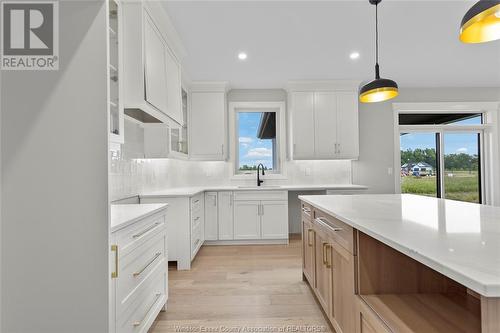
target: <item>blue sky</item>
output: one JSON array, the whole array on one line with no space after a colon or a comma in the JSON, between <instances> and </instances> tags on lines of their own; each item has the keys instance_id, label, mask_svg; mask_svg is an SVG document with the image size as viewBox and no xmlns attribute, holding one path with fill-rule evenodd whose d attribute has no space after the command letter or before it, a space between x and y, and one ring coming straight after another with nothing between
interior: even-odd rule
<instances>
[{"instance_id":1,"label":"blue sky","mask_svg":"<svg viewBox=\"0 0 500 333\"><path fill-rule=\"evenodd\" d=\"M477 154L478 149L477 144L477 134L473 133L445 133L444 138L444 154L454 154L465 153L471 155ZM435 133L411 133L400 136L401 146L401 150L405 150L409 149L414 150L418 148L423 149L436 147L435 138Z\"/></svg>"},{"instance_id":2,"label":"blue sky","mask_svg":"<svg viewBox=\"0 0 500 333\"><path fill-rule=\"evenodd\" d=\"M473 155L478 153L477 133L445 133L444 138L444 154L456 154L463 153ZM435 133L413 133L400 136L401 146L401 150L407 150L409 149L414 150L418 148L422 149L431 148L436 148L435 137ZM472 118L454 122L453 125L474 125L481 124L481 118L480 116Z\"/></svg>"},{"instance_id":3,"label":"blue sky","mask_svg":"<svg viewBox=\"0 0 500 333\"><path fill-rule=\"evenodd\" d=\"M272 140L261 140L257 138L257 133L262 112L238 112L238 122L239 144L239 154L240 166L245 165L245 164L251 166L261 163L268 168L273 168L272 147Z\"/></svg>"}]
</instances>

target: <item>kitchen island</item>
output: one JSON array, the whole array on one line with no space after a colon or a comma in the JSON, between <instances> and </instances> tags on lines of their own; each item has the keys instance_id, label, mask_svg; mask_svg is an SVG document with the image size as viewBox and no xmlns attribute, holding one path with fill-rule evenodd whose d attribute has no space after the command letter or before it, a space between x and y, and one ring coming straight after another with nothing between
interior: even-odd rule
<instances>
[{"instance_id":1,"label":"kitchen island","mask_svg":"<svg viewBox=\"0 0 500 333\"><path fill-rule=\"evenodd\" d=\"M500 208L412 195L361 195L333 196L299 196L302 203L303 244L303 266L304 278L308 281L325 313L337 332L500 332Z\"/></svg>"}]
</instances>

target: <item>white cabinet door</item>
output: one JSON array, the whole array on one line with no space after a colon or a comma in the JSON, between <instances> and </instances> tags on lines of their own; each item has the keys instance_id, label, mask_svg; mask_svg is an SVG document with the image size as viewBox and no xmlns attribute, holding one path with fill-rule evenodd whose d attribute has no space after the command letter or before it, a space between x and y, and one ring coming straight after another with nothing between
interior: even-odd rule
<instances>
[{"instance_id":1,"label":"white cabinet door","mask_svg":"<svg viewBox=\"0 0 500 333\"><path fill-rule=\"evenodd\" d=\"M189 154L192 159L199 160L224 160L227 148L225 147L226 137L226 121L225 92L191 92L190 125L190 131Z\"/></svg>"},{"instance_id":2,"label":"white cabinet door","mask_svg":"<svg viewBox=\"0 0 500 333\"><path fill-rule=\"evenodd\" d=\"M356 93L350 92L337 92L337 122L338 126L337 128L338 158L350 159L359 157L359 133L358 110L358 97Z\"/></svg>"},{"instance_id":3,"label":"white cabinet door","mask_svg":"<svg viewBox=\"0 0 500 333\"><path fill-rule=\"evenodd\" d=\"M167 115L176 122L182 125L183 123L182 108L181 73L181 69L179 64L174 56L167 47L165 54L166 54L166 63L167 79L166 83L167 103Z\"/></svg>"},{"instance_id":4,"label":"white cabinet door","mask_svg":"<svg viewBox=\"0 0 500 333\"><path fill-rule=\"evenodd\" d=\"M292 109L292 129L293 135L292 139L293 145L292 150L294 159L307 159L314 158L314 126L315 128L314 119L314 92L293 92L291 97Z\"/></svg>"},{"instance_id":5,"label":"white cabinet door","mask_svg":"<svg viewBox=\"0 0 500 333\"><path fill-rule=\"evenodd\" d=\"M261 221L262 239L288 239L288 201L262 201L261 206Z\"/></svg>"},{"instance_id":6,"label":"white cabinet door","mask_svg":"<svg viewBox=\"0 0 500 333\"><path fill-rule=\"evenodd\" d=\"M218 219L217 196L217 192L206 192L205 195L205 240L218 240Z\"/></svg>"},{"instance_id":7,"label":"white cabinet door","mask_svg":"<svg viewBox=\"0 0 500 333\"><path fill-rule=\"evenodd\" d=\"M337 133L337 98L335 92L316 92L314 95L314 117L315 127L314 131L315 145L315 158L328 159L335 158L336 153Z\"/></svg>"},{"instance_id":8,"label":"white cabinet door","mask_svg":"<svg viewBox=\"0 0 500 333\"><path fill-rule=\"evenodd\" d=\"M164 43L160 33L149 16L146 12L144 21L145 27L144 37L145 57L145 96L147 101L152 105L165 114L167 110L167 97L166 93L167 89L166 60L166 51Z\"/></svg>"},{"instance_id":9,"label":"white cabinet door","mask_svg":"<svg viewBox=\"0 0 500 333\"><path fill-rule=\"evenodd\" d=\"M233 227L233 192L219 192L218 195L218 240L234 240Z\"/></svg>"},{"instance_id":10,"label":"white cabinet door","mask_svg":"<svg viewBox=\"0 0 500 333\"><path fill-rule=\"evenodd\" d=\"M260 207L260 201L235 201L234 206L234 239L237 240L251 239L253 240L257 239L261 239Z\"/></svg>"}]
</instances>

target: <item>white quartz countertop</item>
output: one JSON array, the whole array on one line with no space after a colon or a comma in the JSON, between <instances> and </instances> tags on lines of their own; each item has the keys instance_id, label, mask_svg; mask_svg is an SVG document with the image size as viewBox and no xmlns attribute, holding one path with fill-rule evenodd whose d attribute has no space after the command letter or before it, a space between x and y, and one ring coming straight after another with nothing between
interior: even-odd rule
<instances>
[{"instance_id":1,"label":"white quartz countertop","mask_svg":"<svg viewBox=\"0 0 500 333\"><path fill-rule=\"evenodd\" d=\"M111 233L125 227L139 220L155 214L167 208L168 204L121 204L117 205L111 205Z\"/></svg>"},{"instance_id":2,"label":"white quartz countertop","mask_svg":"<svg viewBox=\"0 0 500 333\"><path fill-rule=\"evenodd\" d=\"M366 186L351 184L331 184L321 185L304 184L302 185L263 185L260 187L250 185L248 186L241 185L211 186L210 185L197 187L186 187L172 188L156 191L143 193L139 196L143 198L152 197L170 197L193 196L199 193L207 191L247 191L251 190L264 191L301 191L324 190L363 190L368 188Z\"/></svg>"},{"instance_id":3,"label":"white quartz countertop","mask_svg":"<svg viewBox=\"0 0 500 333\"><path fill-rule=\"evenodd\" d=\"M405 194L403 195L355 195L299 196L300 199L314 206L410 257L456 281L484 296L491 297L500 297L500 207L497 207Z\"/></svg>"}]
</instances>

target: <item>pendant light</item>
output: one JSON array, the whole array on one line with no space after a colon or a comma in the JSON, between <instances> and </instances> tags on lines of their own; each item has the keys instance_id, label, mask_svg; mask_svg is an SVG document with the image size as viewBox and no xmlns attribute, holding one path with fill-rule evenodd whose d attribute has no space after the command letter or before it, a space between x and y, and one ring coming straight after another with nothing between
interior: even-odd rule
<instances>
[{"instance_id":1,"label":"pendant light","mask_svg":"<svg viewBox=\"0 0 500 333\"><path fill-rule=\"evenodd\" d=\"M462 19L460 33L460 40L465 43L481 43L500 39L500 0L481 0L471 7Z\"/></svg>"},{"instance_id":2,"label":"pendant light","mask_svg":"<svg viewBox=\"0 0 500 333\"><path fill-rule=\"evenodd\" d=\"M375 9L376 43L376 55L375 76L375 80L372 81L362 86L359 92L359 98L362 103L369 103L385 101L393 98L398 95L398 86L396 82L390 79L380 78L378 59L378 4L383 0L369 0L370 4L375 5L376 11Z\"/></svg>"}]
</instances>

